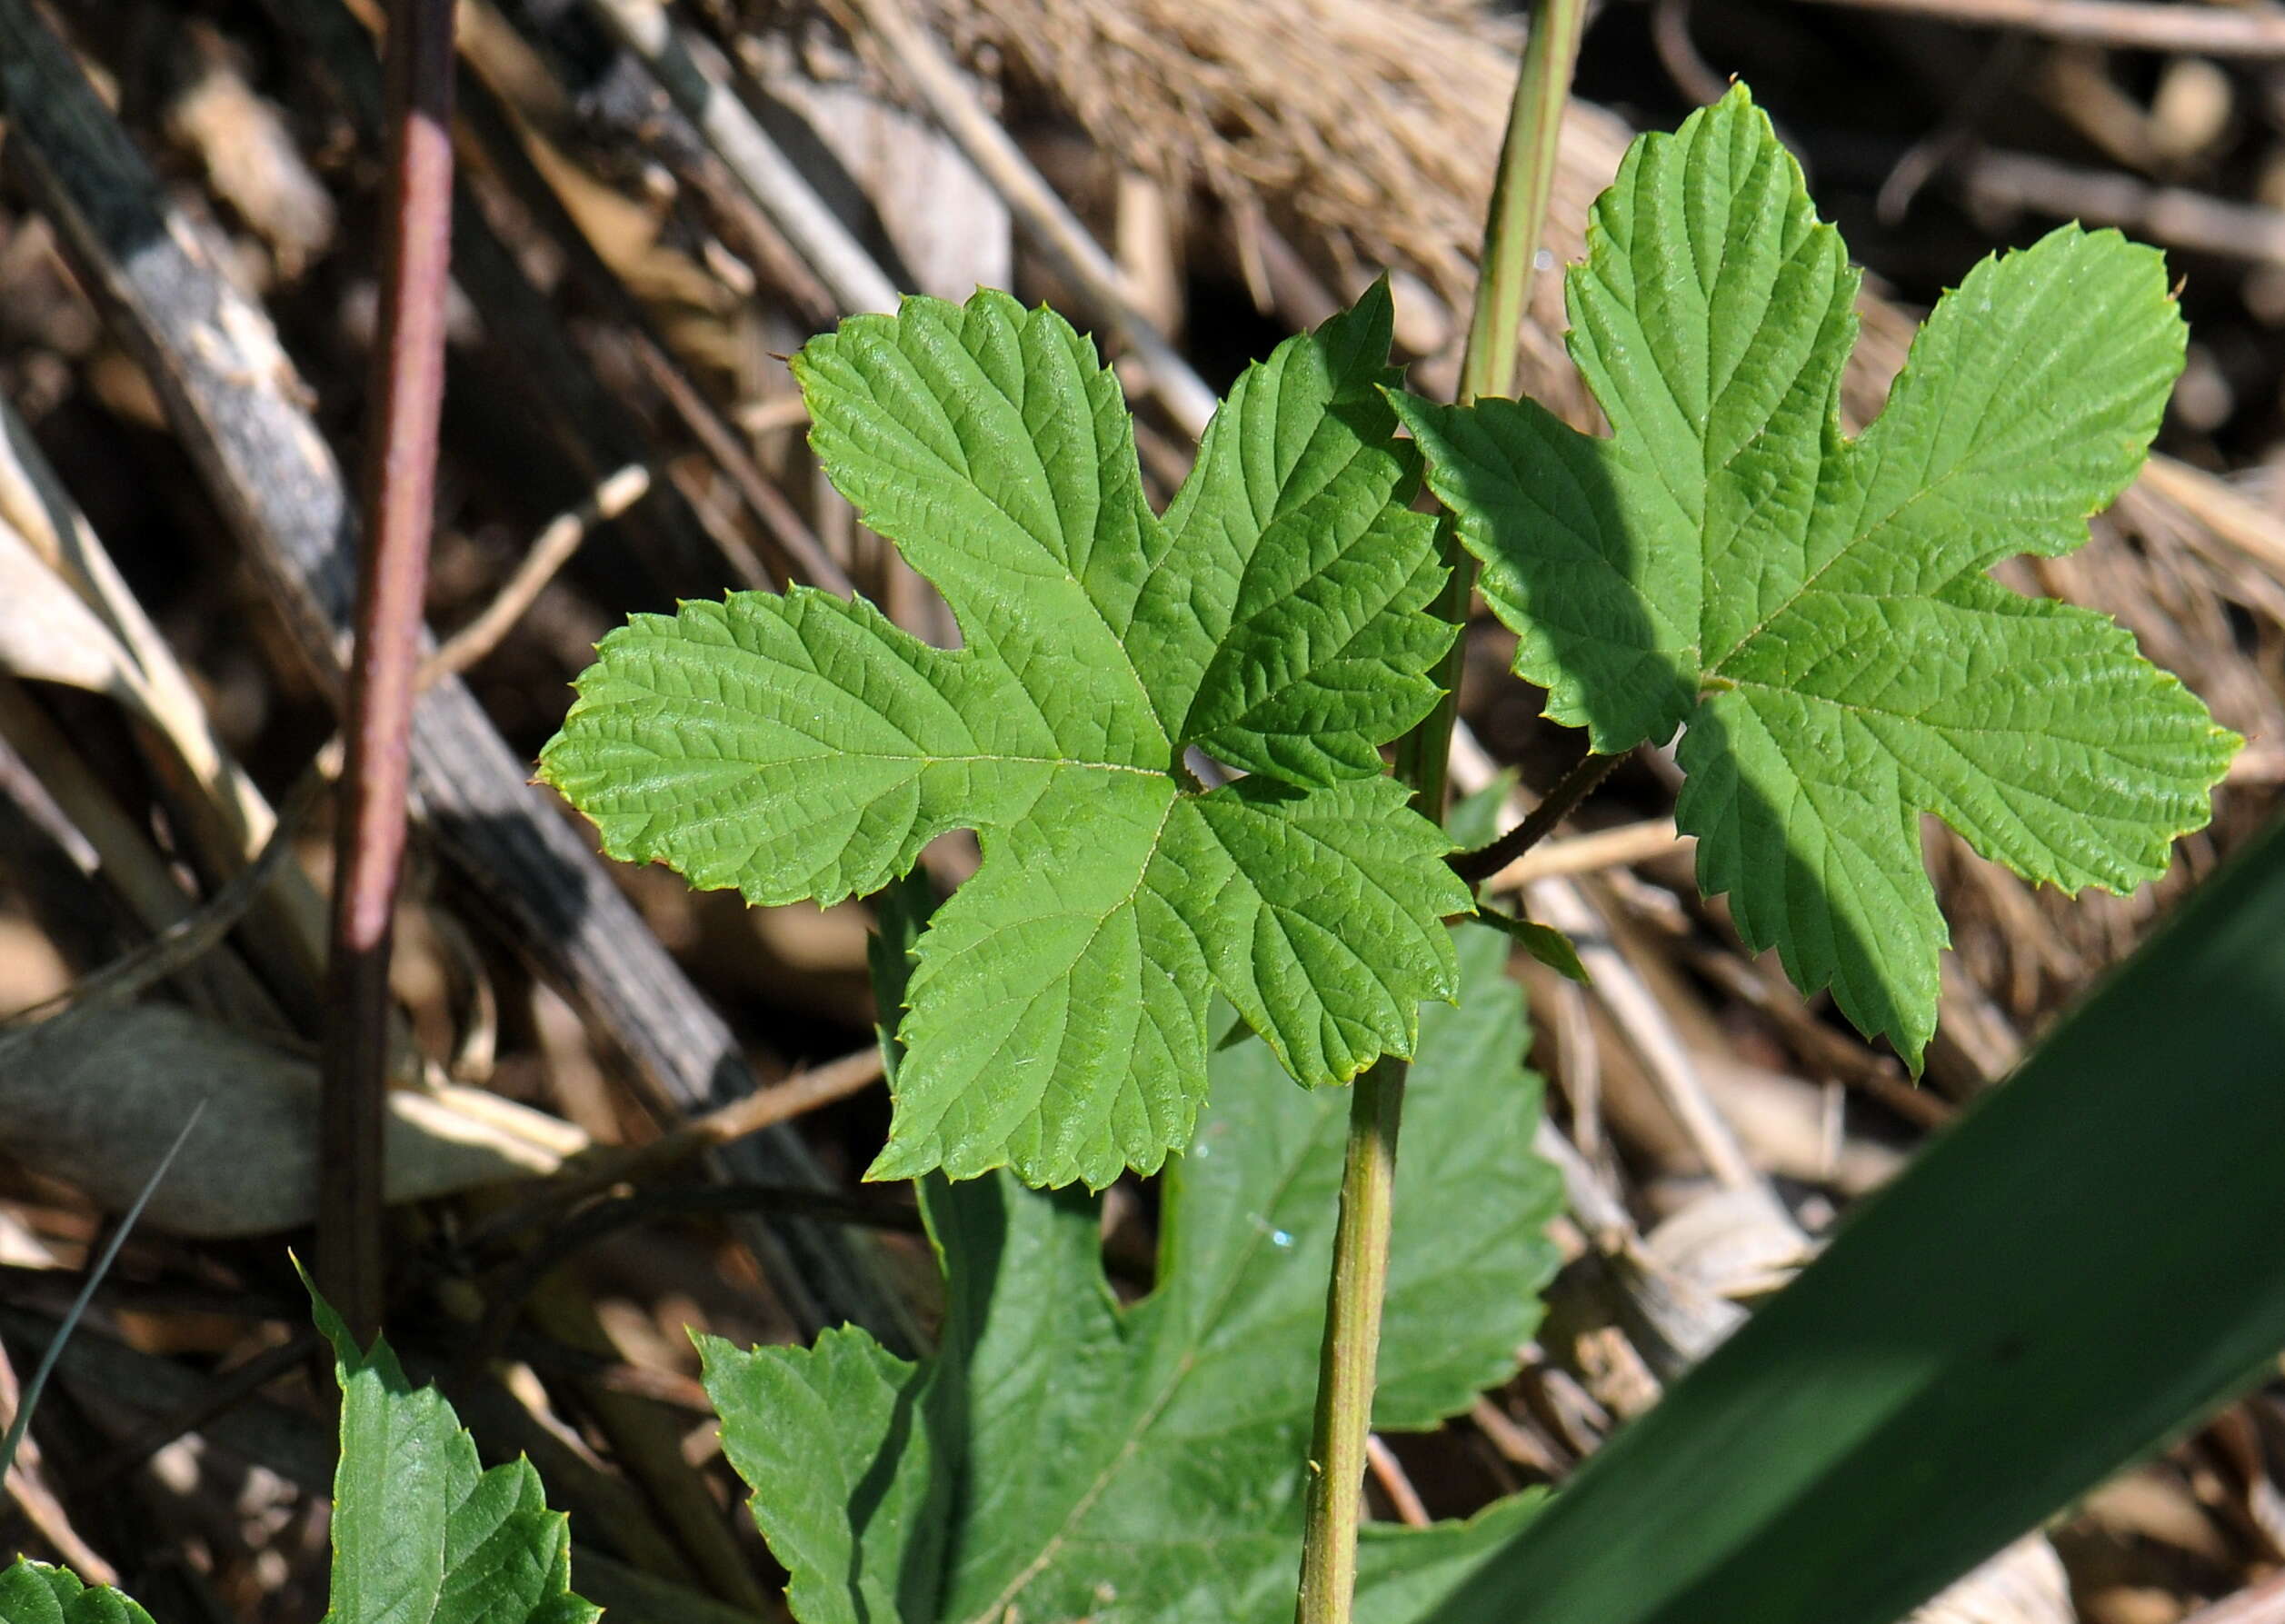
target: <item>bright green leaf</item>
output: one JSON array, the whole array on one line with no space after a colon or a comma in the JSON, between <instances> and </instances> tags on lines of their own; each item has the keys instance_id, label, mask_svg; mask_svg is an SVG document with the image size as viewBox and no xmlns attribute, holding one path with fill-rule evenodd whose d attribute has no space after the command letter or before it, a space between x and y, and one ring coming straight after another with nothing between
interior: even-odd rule
<instances>
[{"instance_id":1,"label":"bright green leaf","mask_svg":"<svg viewBox=\"0 0 2285 1624\"><path fill-rule=\"evenodd\" d=\"M1887 1033L1915 1064L1933 1026L1943 924L1921 862L1919 815L1938 813L1983 854L2033 880L2125 890L2161 873L2172 839L2202 824L2236 741L2105 616L2003 590L1985 572L2009 555L2067 553L2139 469L2184 356L2184 330L2157 252L2073 226L1977 268L1931 315L1878 423L1854 442L1841 434L1836 407L1859 284L1836 232L1816 220L1796 167L1741 86L1669 135L1638 140L1592 216L1589 259L1570 274L1571 352L1615 431L1591 439L1530 402L1485 401L1465 410L1399 400L1497 612L1520 635L1516 671L1550 690L1549 712L1609 752L1682 732L1680 826L1698 835L1701 883L1729 894L1739 930L1756 949L1773 945L1804 990L1827 986L1861 1030Z\"/></svg>"},{"instance_id":2,"label":"bright green leaf","mask_svg":"<svg viewBox=\"0 0 2285 1624\"><path fill-rule=\"evenodd\" d=\"M1302 1082L1343 1082L1380 1055L1412 1053L1420 1001L1450 997L1455 971L1441 920L1471 906L1442 860L1451 846L1384 775L1378 748L1426 712L1451 628L1425 611L1441 581L1429 519L1408 510L1419 471L1384 400L1391 304L1385 288L1244 374L1207 433L1195 471L1162 519L1143 503L1129 421L1112 376L1061 317L987 291L963 306L913 298L894 316L855 317L796 357L819 453L838 485L953 607L965 646L939 651L900 631L871 606L804 589L685 605L676 617L640 616L605 640L541 772L598 823L605 849L767 903L870 893L910 869L929 840L960 827L979 832L984 862L924 936L913 981L890 1142L872 1175L971 1177L1006 1164L1033 1184L1108 1183L1128 1166L1148 1171L1189 1138L1204 1083L1207 1001L1219 988ZM1203 794L1181 764L1192 748L1252 775Z\"/></svg>"},{"instance_id":3,"label":"bright green leaf","mask_svg":"<svg viewBox=\"0 0 2285 1624\"><path fill-rule=\"evenodd\" d=\"M1192 1148L1168 1169L1158 1289L1123 1309L1104 1280L1097 1206L1071 1193L1030 1193L1005 1178L923 1189L946 1273L951 1309L939 1353L920 1367L893 1358L855 1330L829 1332L813 1348L752 1350L701 1340L727 1454L754 1489L753 1514L792 1578L788 1599L803 1624L1095 1618L1170 1624L1278 1624L1291 1616L1316 1365L1347 1111L1339 1097L1292 1089L1262 1047L1248 1044L1214 1058L1212 1093ZM1460 943L1464 1004L1426 1012L1402 1160L1375 1420L1383 1428L1429 1428L1503 1379L1539 1317L1536 1294L1555 1260L1540 1230L1561 1200L1552 1174L1531 1154L1540 1085L1519 1067L1526 1041L1519 991L1503 976L1504 946L1486 932ZM1506 1500L1466 1525L1368 1530L1359 1618L1386 1624L1418 1617L1527 1517L1531 1501Z\"/></svg>"},{"instance_id":4,"label":"bright green leaf","mask_svg":"<svg viewBox=\"0 0 2285 1624\"><path fill-rule=\"evenodd\" d=\"M564 1517L548 1509L537 1473L524 1459L483 1470L472 1439L434 1389L414 1389L384 1340L363 1352L339 1316L313 1292L315 1320L334 1349L342 1394L341 1455L334 1489L332 1589L326 1624L594 1624L601 1611L569 1589L569 1535Z\"/></svg>"}]
</instances>

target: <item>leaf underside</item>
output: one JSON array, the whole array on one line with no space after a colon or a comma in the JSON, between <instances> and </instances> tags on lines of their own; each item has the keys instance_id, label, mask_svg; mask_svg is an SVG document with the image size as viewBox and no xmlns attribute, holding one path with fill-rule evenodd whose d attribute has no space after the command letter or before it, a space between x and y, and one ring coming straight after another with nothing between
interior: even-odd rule
<instances>
[{"instance_id":1,"label":"leaf underside","mask_svg":"<svg viewBox=\"0 0 2285 1624\"><path fill-rule=\"evenodd\" d=\"M1260 1045L1216 1055L1212 1096L1192 1149L1169 1164L1156 1291L1122 1309L1103 1274L1099 1209L1075 1195L1026 1192L1007 1178L923 1188L946 1275L951 1310L938 1354L918 1367L892 1357L857 1330L829 1331L808 1350L700 1341L728 1456L754 1490L753 1514L791 1577L789 1604L803 1624L1089 1619L1174 1624L1274 1624L1292 1616L1312 1396L1346 1116L1339 1097L1292 1089ZM1525 1041L1519 991L1503 975L1504 945L1489 932L1472 932L1458 948L1466 989L1462 1009L1427 1011L1400 1184L1375 1422L1387 1429L1431 1427L1507 1376L1538 1318L1536 1293L1555 1262L1541 1230L1561 1199L1552 1173L1530 1153L1540 1087L1518 1064ZM1358 1618L1388 1624L1419 1617L1529 1516L1532 1500L1504 1500L1467 1523L1366 1530Z\"/></svg>"},{"instance_id":2,"label":"leaf underside","mask_svg":"<svg viewBox=\"0 0 2285 1624\"><path fill-rule=\"evenodd\" d=\"M541 772L594 821L614 856L665 862L700 887L735 887L756 904L868 894L911 869L929 840L959 828L977 831L984 861L925 933L900 1036L906 1047L889 1142L870 1176L976 1175L1004 1164L1033 1184L1104 1183L1187 1142L1204 1084L1207 1001L1219 991L1302 1083L1342 1083L1380 1055L1412 1053L1421 1000L1450 998L1455 971L1442 920L1472 905L1442 861L1451 845L1383 772L1379 749L1427 711L1436 692L1427 674L1453 633L1426 610L1441 581L1429 519L1408 510L1419 467L1384 399L1391 313L1386 288L1245 373L1209 428L1194 472L1162 518L1143 502L1130 421L1112 376L1061 317L984 291L962 306L916 297L895 316L855 317L796 356L817 453L837 485L952 606L963 647L941 651L903 633L870 604L796 588L639 617L604 640ZM1180 764L1192 748L1247 775L1201 793Z\"/></svg>"},{"instance_id":3,"label":"leaf underside","mask_svg":"<svg viewBox=\"0 0 2285 1624\"><path fill-rule=\"evenodd\" d=\"M1515 670L1550 691L1548 712L1608 753L1681 732L1680 826L1697 835L1701 884L1728 893L1739 931L1756 950L1773 946L1804 991L1830 985L1842 1011L1917 1063L1934 1023L1940 952L1949 938L1921 860L1920 814L1941 815L1980 852L2031 880L2124 891L2162 873L2173 839L2201 825L2237 740L2107 616L2003 589L1986 572L2012 554L2064 554L2139 470L2183 358L2185 333L2158 252L2072 225L1976 268L1930 315L1877 423L1855 441L1841 434L1837 410L1859 283L1836 231L1816 220L1796 166L1741 85L1679 129L1637 141L1592 215L1588 259L1569 273L1570 351L1614 430L1607 440L1580 434L1532 403L1488 399L1464 410L1397 400L1467 545L1482 562L1485 597L1520 637Z\"/></svg>"}]
</instances>

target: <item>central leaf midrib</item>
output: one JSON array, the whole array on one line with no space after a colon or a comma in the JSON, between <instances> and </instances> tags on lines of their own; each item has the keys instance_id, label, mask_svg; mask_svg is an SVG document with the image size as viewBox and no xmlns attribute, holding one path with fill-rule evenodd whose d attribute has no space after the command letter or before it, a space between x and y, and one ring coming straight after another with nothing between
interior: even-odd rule
<instances>
[{"instance_id":1,"label":"central leaf midrib","mask_svg":"<svg viewBox=\"0 0 2285 1624\"><path fill-rule=\"evenodd\" d=\"M1084 760L1064 755L1039 756L982 752L934 753L915 751L910 753L864 750L823 749L813 755L783 756L765 762L735 763L757 767L776 768L826 760L916 762L924 768L954 763L1041 766L1062 770L1125 773L1149 778L1173 779L1171 769L1128 762Z\"/></svg>"},{"instance_id":2,"label":"central leaf midrib","mask_svg":"<svg viewBox=\"0 0 2285 1624\"><path fill-rule=\"evenodd\" d=\"M1859 523L1854 533L1840 546L1781 603L1766 614L1710 668L1706 674L1727 674L1726 667L1812 593L1827 573L1898 523L1909 510L1970 471L1971 459L1962 456L1934 478L1911 486L1906 494L1875 521ZM1856 438L1841 436L1835 453L1852 477L1858 473L1857 459L1871 454L1863 449L1876 433L1911 379L1910 367L1898 377L1880 416ZM1941 586L1915 593L1865 593L1871 597L1934 598L1944 589ZM1989 564L1988 558L1965 563L1944 584ZM1702 528L1699 536L1701 583L1703 579L1704 547ZM1868 485L1879 471L1877 466L1864 472ZM1817 472L1821 484L1822 460ZM1877 447L1884 460L1886 448Z\"/></svg>"}]
</instances>

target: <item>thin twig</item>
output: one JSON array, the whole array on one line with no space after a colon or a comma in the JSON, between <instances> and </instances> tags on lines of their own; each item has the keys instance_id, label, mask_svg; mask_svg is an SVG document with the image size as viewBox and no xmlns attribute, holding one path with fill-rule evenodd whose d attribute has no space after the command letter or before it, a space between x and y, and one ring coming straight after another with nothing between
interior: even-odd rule
<instances>
[{"instance_id":1,"label":"thin twig","mask_svg":"<svg viewBox=\"0 0 2285 1624\"><path fill-rule=\"evenodd\" d=\"M201 1430L216 1416L300 1367L318 1343L319 1335L313 1326L297 1327L287 1339L219 1376L214 1385L199 1393L192 1402L153 1420L103 1454L87 1470L81 1487L87 1492L105 1489L118 1478L141 1467L155 1454L183 1435Z\"/></svg>"},{"instance_id":2,"label":"thin twig","mask_svg":"<svg viewBox=\"0 0 2285 1624\"><path fill-rule=\"evenodd\" d=\"M514 119L485 86L481 55L473 49L467 20L474 13L463 0L462 47L478 71L461 85L460 123L475 138L486 166L534 214L540 231L564 249L567 275L612 318L641 366L703 447L723 468L777 545L782 563L793 577L846 596L854 590L798 511L760 471L736 439L727 418L691 380L686 367L660 339L651 314L608 268L546 173L534 162ZM753 223L772 238L777 276L794 272L806 286L784 289L808 319L829 325L833 314L829 296L765 218ZM734 533L715 538L732 579L752 587L770 584L752 550ZM725 165L715 154L701 149L694 153L696 177L709 196L738 190ZM710 533L722 531L693 503L692 513ZM741 192L735 199L751 214L759 213Z\"/></svg>"},{"instance_id":3,"label":"thin twig","mask_svg":"<svg viewBox=\"0 0 2285 1624\"><path fill-rule=\"evenodd\" d=\"M1858 9L1896 12L1962 25L2021 30L2043 36L2170 54L2260 57L2285 55L2285 10L2265 5L2228 8L2113 0L1817 0L1821 4Z\"/></svg>"},{"instance_id":4,"label":"thin twig","mask_svg":"<svg viewBox=\"0 0 2285 1624\"><path fill-rule=\"evenodd\" d=\"M454 72L453 0L398 0L391 8L384 73L391 150L372 452L366 475L366 543L361 567L354 649L344 713L347 752L337 837L321 1116L323 1165L318 1228L319 1270L349 1327L364 1340L380 1328L384 1269L383 1220L392 924L406 838L409 743L419 664L444 374L453 183L450 125Z\"/></svg>"},{"instance_id":5,"label":"thin twig","mask_svg":"<svg viewBox=\"0 0 2285 1624\"><path fill-rule=\"evenodd\" d=\"M1545 839L1624 758L1623 753L1603 754L1590 752L1583 756L1522 822L1483 848L1452 856L1450 862L1457 876L1473 885L1500 873Z\"/></svg>"},{"instance_id":6,"label":"thin twig","mask_svg":"<svg viewBox=\"0 0 2285 1624\"><path fill-rule=\"evenodd\" d=\"M477 1340L480 1350L497 1350L525 1301L546 1276L581 1250L620 1230L664 1217L752 1212L796 1215L810 1220L918 1233L922 1227L919 1209L907 1201L870 1193L836 1191L801 1187L726 1184L639 1191L596 1203L550 1230L541 1243L516 1260L489 1296L485 1325Z\"/></svg>"},{"instance_id":7,"label":"thin twig","mask_svg":"<svg viewBox=\"0 0 2285 1624\"><path fill-rule=\"evenodd\" d=\"M1980 208L2027 211L2053 217L2077 218L2088 224L2116 226L2163 246L2190 249L2229 258L2270 264L2285 263L2285 222L2273 208L2230 202L2184 187L2153 185L2126 174L2063 164L2029 153L1986 151L1963 154L1952 164L1971 204ZM2230 15L2200 10L2196 15Z\"/></svg>"},{"instance_id":8,"label":"thin twig","mask_svg":"<svg viewBox=\"0 0 2285 1624\"><path fill-rule=\"evenodd\" d=\"M1401 1524L1412 1528L1425 1528L1432 1521L1425 1506L1392 1448L1376 1433L1367 1438L1367 1460L1374 1479L1387 1495Z\"/></svg>"},{"instance_id":9,"label":"thin twig","mask_svg":"<svg viewBox=\"0 0 2285 1624\"><path fill-rule=\"evenodd\" d=\"M491 653L596 525L617 517L647 493L653 481L648 468L632 463L611 475L580 505L555 517L542 530L511 575L482 612L437 647L420 664L415 685L424 691L444 674L460 674Z\"/></svg>"},{"instance_id":10,"label":"thin twig","mask_svg":"<svg viewBox=\"0 0 2285 1624\"><path fill-rule=\"evenodd\" d=\"M1902 1081L1898 1064L1838 1031L1818 1017L1789 983L1768 977L1734 952L1686 941L1675 943L1683 961L1741 1001L1760 1011L1782 1031L1815 1074L1828 1075L1862 1091L1916 1125L1931 1131L1943 1127L1957 1114L1957 1108L1934 1092Z\"/></svg>"},{"instance_id":11,"label":"thin twig","mask_svg":"<svg viewBox=\"0 0 2285 1624\"><path fill-rule=\"evenodd\" d=\"M749 435L761 438L789 430L808 427L810 415L806 401L801 395L789 394L752 401L739 406L733 414L737 426Z\"/></svg>"},{"instance_id":12,"label":"thin twig","mask_svg":"<svg viewBox=\"0 0 2285 1624\"><path fill-rule=\"evenodd\" d=\"M19 1026L56 1008L83 1011L125 1004L219 944L281 871L300 827L325 782L314 771L305 772L276 814L268 838L257 858L195 910L162 930L157 935L58 992L0 1018L0 1031ZM0 1036L0 1053L5 1053L7 1039Z\"/></svg>"},{"instance_id":13,"label":"thin twig","mask_svg":"<svg viewBox=\"0 0 2285 1624\"><path fill-rule=\"evenodd\" d=\"M1150 388L1188 433L1200 436L1214 410L1215 395L1161 332L1137 309L1116 264L1030 163L1002 125L984 109L952 63L911 17L900 0L848 0L935 118L1004 201L1017 224L1094 305L1096 317L1113 323L1144 365Z\"/></svg>"},{"instance_id":14,"label":"thin twig","mask_svg":"<svg viewBox=\"0 0 2285 1624\"><path fill-rule=\"evenodd\" d=\"M644 333L634 346L635 358L771 533L794 578L843 596L854 594L854 585L790 500L763 474L725 421L711 406L668 351Z\"/></svg>"},{"instance_id":15,"label":"thin twig","mask_svg":"<svg viewBox=\"0 0 2285 1624\"><path fill-rule=\"evenodd\" d=\"M2285 523L2275 513L2216 474L2160 453L2152 453L2143 466L2140 485L2183 507L2204 527L2279 580L2285 583Z\"/></svg>"},{"instance_id":16,"label":"thin twig","mask_svg":"<svg viewBox=\"0 0 2285 1624\"><path fill-rule=\"evenodd\" d=\"M1607 937L1608 927L1577 888L1560 882L1539 882L1529 892L1532 916L1572 937L1595 992L1664 1102L1716 1181L1729 1187L1766 1189L1766 1181L1743 1150L1729 1122L1709 1095L1701 1074L1648 983Z\"/></svg>"},{"instance_id":17,"label":"thin twig","mask_svg":"<svg viewBox=\"0 0 2285 1624\"><path fill-rule=\"evenodd\" d=\"M613 1358L523 1329L507 1337L501 1350L504 1357L527 1365L539 1374L562 1376L582 1382L591 1382L603 1390L628 1394L685 1411L694 1419L713 1420L717 1414L700 1380L672 1370L661 1370Z\"/></svg>"},{"instance_id":18,"label":"thin twig","mask_svg":"<svg viewBox=\"0 0 2285 1624\"><path fill-rule=\"evenodd\" d=\"M1655 995L1628 958L1610 939L1609 924L1578 887L1562 879L1542 879L1528 888L1532 916L1571 936L1590 975L1593 995L1610 1014L1614 1027L1718 1181L1732 1186L1765 1186L1724 1119L1711 1100L1686 1048ZM1492 781L1495 768L1463 725L1455 729L1456 782L1464 792L1479 791Z\"/></svg>"},{"instance_id":19,"label":"thin twig","mask_svg":"<svg viewBox=\"0 0 2285 1624\"><path fill-rule=\"evenodd\" d=\"M141 675L147 709L167 748L149 752L163 781L187 780L176 799L188 813L184 832L200 849L204 865L217 874L234 874L269 839L274 814L258 788L230 752L191 680L121 575L99 536L55 473L14 407L0 400L0 510L55 564L128 650ZM259 901L244 946L298 1021L308 1021L316 1010L324 939L324 903L314 886L297 872Z\"/></svg>"},{"instance_id":20,"label":"thin twig","mask_svg":"<svg viewBox=\"0 0 2285 1624\"><path fill-rule=\"evenodd\" d=\"M222 274L196 221L179 209L32 0L0 0L0 111L7 119L9 168L27 182L74 273L153 384L175 432L234 533L319 688L337 699L354 590L359 524L337 466L265 313ZM583 836L529 790L529 764L506 743L464 683L448 679L433 687L414 714L413 770L435 848L455 874L464 904L491 915L579 1009L662 1115L703 1111L752 1086L752 1073L727 1025L647 928ZM795 1320L806 1330L853 1319L900 1351L919 1346L910 1312L867 1247L831 1227L755 1219L740 1226ZM824 1174L799 1137L779 1128L722 1152L734 1175L760 1182L823 1181ZM514 319L520 307L506 300L486 317ZM708 549L707 582L718 586L723 573ZM594 471L647 454L639 444ZM558 332L550 318L534 324L541 335Z\"/></svg>"},{"instance_id":21,"label":"thin twig","mask_svg":"<svg viewBox=\"0 0 2285 1624\"><path fill-rule=\"evenodd\" d=\"M484 85L480 65L458 82L455 107L464 181L455 188L454 281L475 305L488 341L507 361L499 370L580 483L593 486L617 466L653 459L656 445L619 390L604 384L595 369L600 344L616 348L624 339L640 354L656 344L653 325L623 284L606 271ZM717 590L725 583L766 585L768 572L743 536L687 500L674 481L660 480L648 502L631 511L619 526L621 557L671 596ZM330 84L364 144L385 147L386 125L372 0L260 0L289 41ZM560 246L564 274L598 323L564 323L544 287L528 276L524 255L494 233L478 189L466 182L477 174L504 188L529 213L534 234ZM474 57L471 26L482 32L467 0L459 5L462 50Z\"/></svg>"},{"instance_id":22,"label":"thin twig","mask_svg":"<svg viewBox=\"0 0 2285 1624\"><path fill-rule=\"evenodd\" d=\"M697 1118L634 1152L634 1169L653 1171L703 1151L718 1147L856 1094L882 1081L884 1063L877 1043L799 1073Z\"/></svg>"},{"instance_id":23,"label":"thin twig","mask_svg":"<svg viewBox=\"0 0 2285 1624\"><path fill-rule=\"evenodd\" d=\"M1512 891L1546 878L1594 873L1694 849L1695 837L1680 834L1671 817L1648 819L1584 834L1545 841L1482 882L1487 891Z\"/></svg>"},{"instance_id":24,"label":"thin twig","mask_svg":"<svg viewBox=\"0 0 2285 1624\"><path fill-rule=\"evenodd\" d=\"M1502 1460L1553 1481L1566 1475L1570 1461L1557 1455L1551 1440L1543 1440L1541 1436L1521 1425L1487 1397L1479 1397L1470 1410L1470 1420Z\"/></svg>"},{"instance_id":25,"label":"thin twig","mask_svg":"<svg viewBox=\"0 0 2285 1624\"><path fill-rule=\"evenodd\" d=\"M877 1043L807 1071L693 1119L645 1145L594 1154L572 1165L532 1201L469 1227L463 1244L474 1248L553 1219L572 1205L622 1182L664 1171L689 1159L859 1092L882 1080L883 1061Z\"/></svg>"}]
</instances>

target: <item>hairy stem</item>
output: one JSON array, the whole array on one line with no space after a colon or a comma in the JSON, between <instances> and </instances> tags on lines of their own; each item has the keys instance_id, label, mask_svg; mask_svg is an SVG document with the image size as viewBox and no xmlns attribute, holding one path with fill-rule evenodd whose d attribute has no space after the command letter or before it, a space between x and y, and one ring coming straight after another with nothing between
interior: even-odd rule
<instances>
[{"instance_id":1,"label":"hairy stem","mask_svg":"<svg viewBox=\"0 0 2285 1624\"><path fill-rule=\"evenodd\" d=\"M1577 805L1624 759L1623 755L1590 752L1583 756L1521 823L1482 848L1452 856L1449 863L1459 877L1472 884L1481 883L1502 870L1549 835Z\"/></svg>"},{"instance_id":2,"label":"hairy stem","mask_svg":"<svg viewBox=\"0 0 2285 1624\"><path fill-rule=\"evenodd\" d=\"M1354 1084L1313 1427L1297 1624L1347 1624L1352 1612L1362 1499L1388 1260L1396 1152L1408 1065L1387 1058L1367 1070ZM1512 389L1517 340L1552 182L1557 143L1584 17L1584 0L1538 0L1518 80L1484 241L1478 295L1462 368L1462 400ZM1399 746L1396 764L1424 815L1442 822L1467 615L1475 573L1447 514L1438 538L1448 577L1435 609L1459 631L1436 674L1442 697Z\"/></svg>"},{"instance_id":3,"label":"hairy stem","mask_svg":"<svg viewBox=\"0 0 2285 1624\"><path fill-rule=\"evenodd\" d=\"M325 1289L362 1343L378 1331L384 1290L383 1198L391 925L406 837L406 793L443 387L452 188L450 114L454 65L454 0L394 0L389 9L385 72L390 159L384 271L364 495L365 521L354 645L344 715L347 751L337 828L323 1068L318 1257Z\"/></svg>"}]
</instances>

